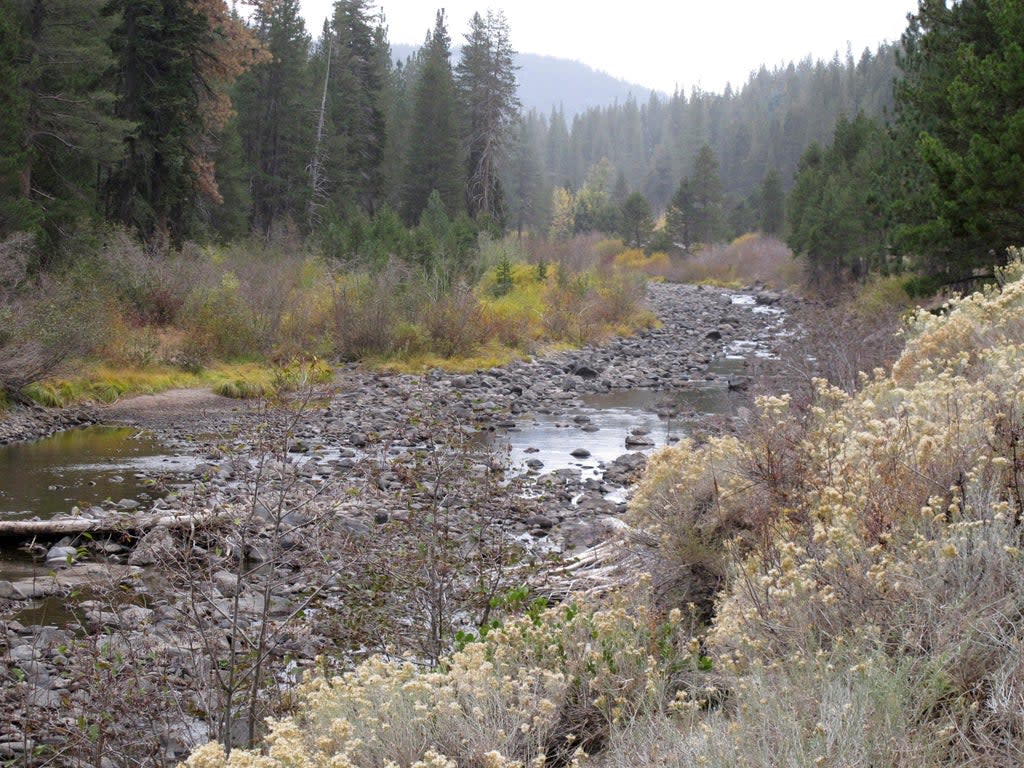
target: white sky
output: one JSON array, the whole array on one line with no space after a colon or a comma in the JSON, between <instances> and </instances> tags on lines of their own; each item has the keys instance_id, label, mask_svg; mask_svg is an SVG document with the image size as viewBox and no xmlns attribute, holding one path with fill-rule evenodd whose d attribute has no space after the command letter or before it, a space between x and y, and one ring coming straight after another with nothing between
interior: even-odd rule
<instances>
[{"instance_id":1,"label":"white sky","mask_svg":"<svg viewBox=\"0 0 1024 768\"><path fill-rule=\"evenodd\" d=\"M606 0L409 0L378 0L376 7L384 9L391 43L421 44L439 7L446 8L449 32L456 46L461 43L473 12L503 9L508 21L515 50L575 59L618 78L671 93L678 83L687 93L696 85L707 91L721 92L728 81L738 88L762 63L770 68L810 56L828 61L836 50L844 57L849 41L856 59L866 46L873 50L881 41L897 41L906 26L907 13L917 10L917 0L628 0L623 4ZM315 37L333 6L333 0L301 0L307 26Z\"/></svg>"}]
</instances>

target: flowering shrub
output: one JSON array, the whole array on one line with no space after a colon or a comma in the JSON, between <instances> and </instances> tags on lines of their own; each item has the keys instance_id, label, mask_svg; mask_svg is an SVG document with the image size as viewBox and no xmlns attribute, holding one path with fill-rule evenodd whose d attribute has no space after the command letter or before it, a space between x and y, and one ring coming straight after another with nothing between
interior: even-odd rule
<instances>
[{"instance_id":1,"label":"flowering shrub","mask_svg":"<svg viewBox=\"0 0 1024 768\"><path fill-rule=\"evenodd\" d=\"M566 604L514 619L450 656L439 670L426 670L411 664L372 659L342 677L317 677L301 686L299 715L272 723L266 756L235 750L228 759L219 745L208 745L195 752L186 764L189 768L353 766L407 766L429 768L468 765L502 768L568 764L599 748L610 732L660 708L692 676L698 661L678 610L663 617L621 599L605 609L582 609Z\"/></svg>"},{"instance_id":2,"label":"flowering shrub","mask_svg":"<svg viewBox=\"0 0 1024 768\"><path fill-rule=\"evenodd\" d=\"M1024 573L1021 552L1021 487L1024 396L1024 286L1017 267L1004 274L1005 286L952 303L944 317L920 312L910 325L907 347L890 376L865 377L861 392L853 397L821 384L802 442L805 463L794 510L778 515L770 550L743 559L735 567L708 639L724 663L742 679L756 670L774 670L800 660L843 657L826 675L833 680L877 664L896 673L911 709L901 722L935 747L934 761L952 763L1018 764L1024 755L1024 659L1019 651L1024 631L1015 617L1024 601ZM890 754L881 763L898 764Z\"/></svg>"},{"instance_id":3,"label":"flowering shrub","mask_svg":"<svg viewBox=\"0 0 1024 768\"><path fill-rule=\"evenodd\" d=\"M761 399L760 412L743 438L717 438L699 446L687 440L654 456L631 504L632 546L645 552L658 584L673 584L663 598L712 600L693 575L702 567L722 587L705 641L729 694L730 708L713 713L679 706L677 716L613 735L607 765L770 765L1019 765L1024 759L1024 630L1018 618L1024 601L1021 502L1024 458L1024 283L1017 265L1002 273L1003 287L950 303L942 316L920 311L909 324L907 346L891 374L862 375L860 391L853 395L818 380L813 407L797 411L786 398Z\"/></svg>"}]
</instances>

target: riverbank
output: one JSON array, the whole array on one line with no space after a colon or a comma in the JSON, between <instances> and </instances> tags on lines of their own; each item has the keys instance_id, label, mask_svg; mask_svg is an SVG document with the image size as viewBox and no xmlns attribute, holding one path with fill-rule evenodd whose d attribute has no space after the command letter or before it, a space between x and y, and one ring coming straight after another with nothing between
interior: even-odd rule
<instances>
[{"instance_id":1,"label":"riverbank","mask_svg":"<svg viewBox=\"0 0 1024 768\"><path fill-rule=\"evenodd\" d=\"M735 412L709 416L667 397L674 392L710 388L739 401L752 382L748 372L756 355L769 355L785 337L786 297L764 291L738 292L663 284L650 286L649 300L662 325L629 338L469 374L384 375L348 365L337 372L335 389L293 399L291 408L273 409L190 390L134 399L95 409L96 420L145 428L201 458L188 476L173 479L170 494L132 512L186 520L186 526L155 525L147 531L46 542L47 553L60 546L71 548L59 579L47 579L53 560L31 578L33 599L49 594L62 601L88 559L116 566L103 575L91 564L89 595L71 600L72 628L7 621L8 667L26 675L10 698L20 706L0 738L0 751L15 752L28 741L73 744L81 728L56 711L70 694L83 714L111 705L83 671L96 662L94 638L114 635L138 662L118 685L142 678L164 681L174 703L200 715L175 719L153 732L148 746L176 758L220 728L245 728L252 719L236 712L224 722L224 697L239 697L255 677L285 685L290 664L300 669L325 652L344 660L349 649L384 650L429 659L451 640L456 627L474 626L507 591L528 582L541 592L569 557L599 542L625 506L619 493L641 470L651 443L645 434L628 434L619 457L602 465L583 455L602 423L585 398L608 392L650 390L666 393L665 410L696 428L727 427ZM540 413L554 418L579 439L577 464L556 470L536 465L523 475L502 471L501 435L528 428ZM230 637L243 637L266 670L258 673L240 657ZM24 605L23 580L4 587L10 610ZM269 712L262 688L248 699L260 717ZM129 727L142 715L125 711L124 738L143 739ZM115 504L94 514L125 515ZM232 684L223 676L229 667L240 675ZM715 368L731 352L729 366Z\"/></svg>"}]
</instances>

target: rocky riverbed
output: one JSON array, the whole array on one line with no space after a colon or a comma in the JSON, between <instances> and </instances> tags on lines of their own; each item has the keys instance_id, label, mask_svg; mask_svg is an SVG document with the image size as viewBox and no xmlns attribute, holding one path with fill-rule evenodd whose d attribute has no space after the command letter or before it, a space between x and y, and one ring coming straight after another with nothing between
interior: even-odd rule
<instances>
[{"instance_id":1,"label":"rocky riverbed","mask_svg":"<svg viewBox=\"0 0 1024 768\"><path fill-rule=\"evenodd\" d=\"M151 479L167 492L151 500L119 499L74 512L94 529L88 536L38 537L32 544L35 561L22 556L0 581L0 609L5 615L5 711L0 724L0 761L33 752L61 756L57 764L74 764L91 744L103 764L163 764L182 756L197 740L226 733L243 742L254 719L272 711L273 690L320 655L389 651L430 661L451 639L452 627L478 625L509 587L528 582L541 589L571 556L599 543L626 508L623 501L655 442L647 428L624 433L619 456L598 461L590 449L604 425L594 397L617 392L648 392L656 412L681 426L665 440L699 429L726 429L741 413L757 357L769 357L784 337L791 298L762 290L739 292L670 284L651 285L648 298L662 325L636 336L468 374L391 375L344 365L333 389L303 393L287 407L269 409L198 392L167 393L62 415L20 412L0 433L6 440L50 432L66 424L97 421L141 427L197 459L189 471ZM508 467L503 447L509 434L526 434L540 417L578 440L568 462L543 461L542 447L525 445L523 465ZM712 392L735 406L709 415L680 394ZM60 620L39 614L41 604Z\"/></svg>"}]
</instances>

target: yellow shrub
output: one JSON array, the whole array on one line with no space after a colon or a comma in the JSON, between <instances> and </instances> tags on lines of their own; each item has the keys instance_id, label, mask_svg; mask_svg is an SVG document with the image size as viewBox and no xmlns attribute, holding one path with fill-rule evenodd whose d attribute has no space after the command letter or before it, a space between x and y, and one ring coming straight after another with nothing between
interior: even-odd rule
<instances>
[{"instance_id":1,"label":"yellow shrub","mask_svg":"<svg viewBox=\"0 0 1024 768\"><path fill-rule=\"evenodd\" d=\"M617 258L626 248L624 241L620 238L611 238L599 241L594 246L594 252L598 259L598 263L603 265L611 262Z\"/></svg>"},{"instance_id":2,"label":"yellow shrub","mask_svg":"<svg viewBox=\"0 0 1024 768\"><path fill-rule=\"evenodd\" d=\"M858 289L852 305L852 310L859 315L867 317L875 316L895 310L911 310L915 303L903 288L907 278L899 276L882 277L874 276Z\"/></svg>"},{"instance_id":3,"label":"yellow shrub","mask_svg":"<svg viewBox=\"0 0 1024 768\"><path fill-rule=\"evenodd\" d=\"M760 239L761 235L755 232L748 232L737 237L730 243L730 247L736 248L740 248L749 243L755 243Z\"/></svg>"},{"instance_id":4,"label":"yellow shrub","mask_svg":"<svg viewBox=\"0 0 1024 768\"><path fill-rule=\"evenodd\" d=\"M541 338L543 334L543 319L545 308L542 297L543 287L541 283L535 281L518 283L513 291L501 297L485 296L481 301L482 320L491 337L510 347L524 348L530 342Z\"/></svg>"}]
</instances>

